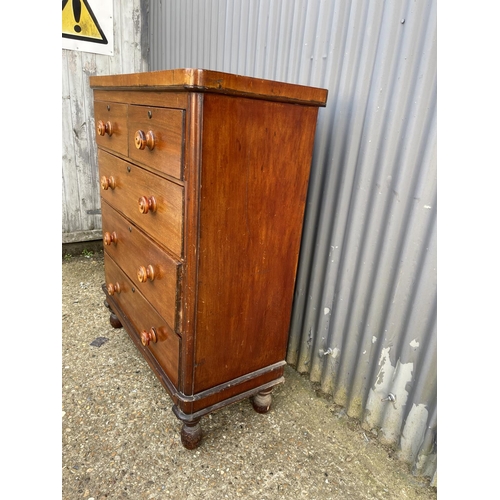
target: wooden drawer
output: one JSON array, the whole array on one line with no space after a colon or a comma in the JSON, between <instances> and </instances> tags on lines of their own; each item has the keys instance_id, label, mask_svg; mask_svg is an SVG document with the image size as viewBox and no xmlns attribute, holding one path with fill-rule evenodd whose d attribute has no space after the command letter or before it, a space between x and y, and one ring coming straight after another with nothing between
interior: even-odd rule
<instances>
[{"instance_id":1,"label":"wooden drawer","mask_svg":"<svg viewBox=\"0 0 500 500\"><path fill-rule=\"evenodd\" d=\"M168 248L176 255L182 257L183 203L183 187L118 158L99 149L98 157L101 180L101 195L103 199L130 219L147 232L154 240ZM156 208L148 208L141 213L140 204L141 198L144 203L155 201Z\"/></svg>"},{"instance_id":2,"label":"wooden drawer","mask_svg":"<svg viewBox=\"0 0 500 500\"><path fill-rule=\"evenodd\" d=\"M96 101L94 105L95 127L96 141L99 146L104 147L124 155L128 154L127 112L128 105L110 102L104 102Z\"/></svg>"},{"instance_id":3,"label":"wooden drawer","mask_svg":"<svg viewBox=\"0 0 500 500\"><path fill-rule=\"evenodd\" d=\"M150 350L176 388L178 387L179 369L180 338L170 329L164 319L154 310L141 293L125 275L109 255L105 252L104 256L106 285L119 286L119 292L113 291L112 295L123 312L131 322L139 334L143 331L149 332L152 327L156 330L157 342L150 342L146 348Z\"/></svg>"},{"instance_id":4,"label":"wooden drawer","mask_svg":"<svg viewBox=\"0 0 500 500\"><path fill-rule=\"evenodd\" d=\"M183 132L184 110L143 106L131 105L128 112L129 128L128 134L129 152L129 157L135 161L139 162L159 171L179 179L182 179L182 167Z\"/></svg>"},{"instance_id":5,"label":"wooden drawer","mask_svg":"<svg viewBox=\"0 0 500 500\"><path fill-rule=\"evenodd\" d=\"M167 322L174 331L179 332L178 306L180 290L181 264L172 258L134 225L124 218L104 201L101 206L102 214L103 238L105 250L128 276L136 287Z\"/></svg>"}]
</instances>

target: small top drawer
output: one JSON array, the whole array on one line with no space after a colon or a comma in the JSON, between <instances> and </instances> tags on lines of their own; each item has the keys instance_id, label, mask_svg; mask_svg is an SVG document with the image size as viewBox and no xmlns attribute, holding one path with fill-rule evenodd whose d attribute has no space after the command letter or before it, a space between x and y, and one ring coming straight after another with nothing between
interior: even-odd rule
<instances>
[{"instance_id":1,"label":"small top drawer","mask_svg":"<svg viewBox=\"0 0 500 500\"><path fill-rule=\"evenodd\" d=\"M176 109L131 105L128 112L129 124L128 138L129 146L129 157L134 160L178 179L182 179L182 155L184 111Z\"/></svg>"},{"instance_id":2,"label":"small top drawer","mask_svg":"<svg viewBox=\"0 0 500 500\"><path fill-rule=\"evenodd\" d=\"M110 102L95 101L94 104L95 128L96 140L98 146L104 147L124 155L128 154L127 114L128 105Z\"/></svg>"}]
</instances>

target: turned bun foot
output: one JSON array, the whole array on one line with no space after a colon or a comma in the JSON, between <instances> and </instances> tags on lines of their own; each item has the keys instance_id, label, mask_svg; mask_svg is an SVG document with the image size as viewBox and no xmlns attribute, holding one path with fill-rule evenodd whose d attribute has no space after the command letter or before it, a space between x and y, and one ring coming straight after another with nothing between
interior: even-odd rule
<instances>
[{"instance_id":1,"label":"turned bun foot","mask_svg":"<svg viewBox=\"0 0 500 500\"><path fill-rule=\"evenodd\" d=\"M256 395L251 398L251 402L253 407L256 412L261 413L267 413L271 406L272 401L272 397L271 393L273 388L258 392Z\"/></svg>"},{"instance_id":2,"label":"turned bun foot","mask_svg":"<svg viewBox=\"0 0 500 500\"><path fill-rule=\"evenodd\" d=\"M201 426L198 420L191 422L184 422L181 431L181 442L185 448L191 450L197 448L201 442L202 436Z\"/></svg>"},{"instance_id":3,"label":"turned bun foot","mask_svg":"<svg viewBox=\"0 0 500 500\"><path fill-rule=\"evenodd\" d=\"M113 313L111 313L110 316L110 323L113 328L121 328L122 326L122 325L118 317Z\"/></svg>"}]
</instances>

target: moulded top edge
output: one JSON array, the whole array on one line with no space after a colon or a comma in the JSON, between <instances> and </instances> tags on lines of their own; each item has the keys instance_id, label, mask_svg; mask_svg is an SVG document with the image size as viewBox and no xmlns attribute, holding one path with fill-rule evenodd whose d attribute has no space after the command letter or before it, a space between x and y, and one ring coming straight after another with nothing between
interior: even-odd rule
<instances>
[{"instance_id":1,"label":"moulded top edge","mask_svg":"<svg viewBox=\"0 0 500 500\"><path fill-rule=\"evenodd\" d=\"M202 92L211 92L282 101L288 101L317 106L326 106L328 90L319 88L281 82L209 70L187 68L138 73L96 76L90 76L90 87L94 89L187 90Z\"/></svg>"}]
</instances>

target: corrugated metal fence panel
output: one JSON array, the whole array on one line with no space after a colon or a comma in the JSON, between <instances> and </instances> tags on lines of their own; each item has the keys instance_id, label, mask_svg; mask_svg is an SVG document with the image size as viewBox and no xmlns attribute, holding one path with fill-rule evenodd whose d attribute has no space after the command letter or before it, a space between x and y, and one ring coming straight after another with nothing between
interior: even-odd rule
<instances>
[{"instance_id":1,"label":"corrugated metal fence panel","mask_svg":"<svg viewBox=\"0 0 500 500\"><path fill-rule=\"evenodd\" d=\"M333 395L335 402L345 406L349 415L360 419L366 429L376 430L381 440L396 446L402 459L414 465L414 472L433 477L436 469L436 302L436 5L434 0L392 2L340 1L162 0L151 5L151 68L198 67L329 88L328 107L320 109L287 361L322 385L322 390ZM390 393L396 397L395 402L383 401Z\"/></svg>"},{"instance_id":2,"label":"corrugated metal fence panel","mask_svg":"<svg viewBox=\"0 0 500 500\"><path fill-rule=\"evenodd\" d=\"M131 0L121 1L115 0L113 6L114 28L114 56L106 56L85 52L62 49L62 226L62 243L77 242L101 238L101 225L97 155L94 138L93 97L89 84L88 76L147 71L149 55L148 51L149 37L147 28L149 0Z\"/></svg>"}]
</instances>

